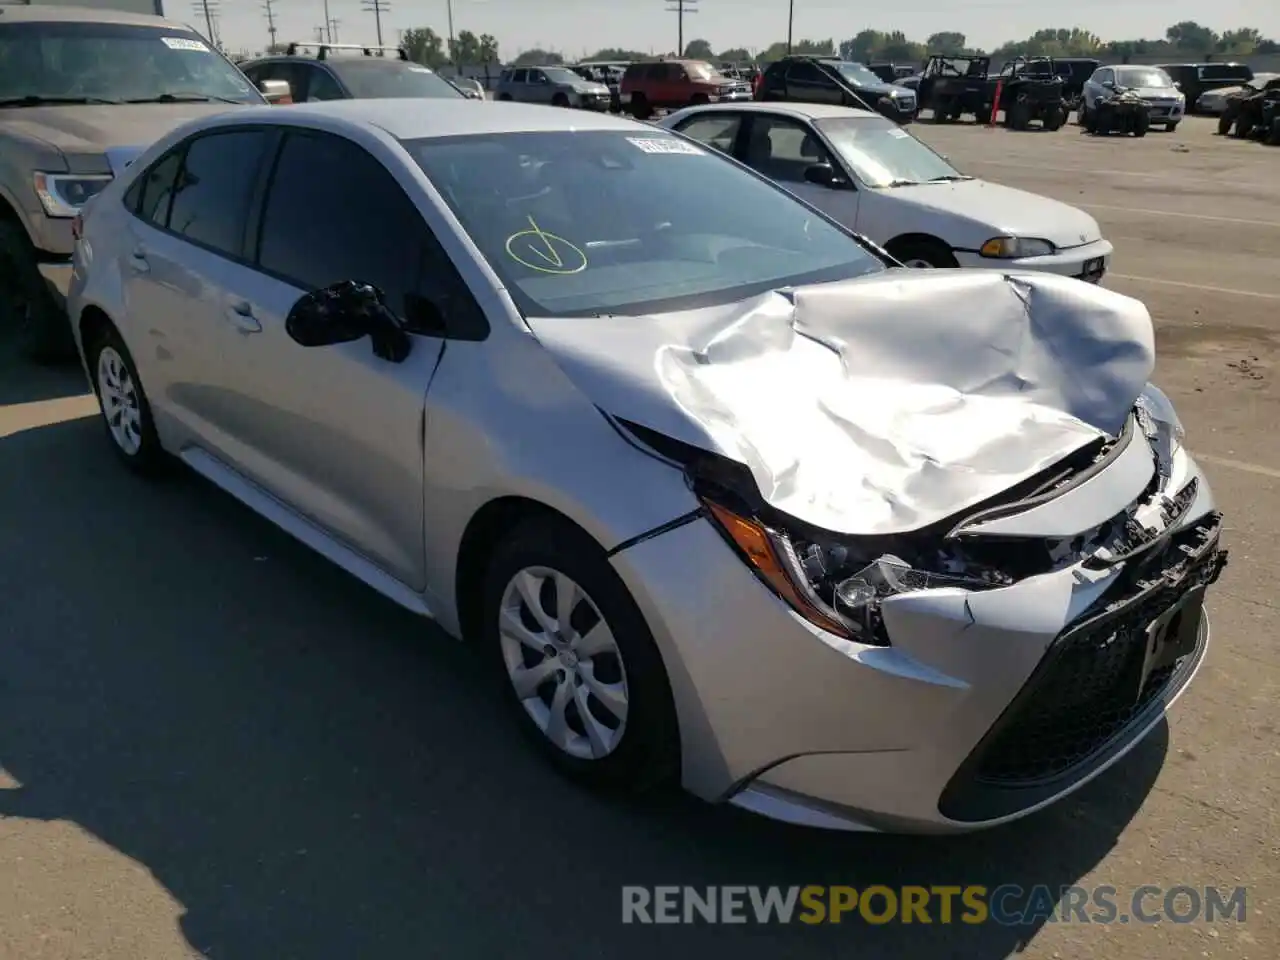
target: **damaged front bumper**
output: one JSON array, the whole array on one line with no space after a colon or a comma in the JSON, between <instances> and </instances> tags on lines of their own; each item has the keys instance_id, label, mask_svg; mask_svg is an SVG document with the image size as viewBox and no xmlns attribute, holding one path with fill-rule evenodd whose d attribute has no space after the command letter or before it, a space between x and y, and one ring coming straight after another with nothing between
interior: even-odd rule
<instances>
[{"instance_id":1,"label":"damaged front bumper","mask_svg":"<svg viewBox=\"0 0 1280 960\"><path fill-rule=\"evenodd\" d=\"M725 541L710 520L686 525L618 554L613 560L636 596L667 660L681 725L685 786L697 795L790 822L833 828L947 833L992 826L1039 810L1090 780L1137 744L1191 680L1207 649L1209 630L1202 597L1225 563L1211 491L1191 457L1179 449L1158 482L1167 520L1146 513L1147 537L1127 530L1125 537L1053 570L987 589L937 588L897 594L880 603L884 640L865 643L823 628L762 587L741 564L725 564ZM1038 506L1041 522L1066 522ZM1118 456L1099 477L1124 470ZM1016 528L1020 513L1001 519ZM1130 449L1145 452L1141 438Z\"/></svg>"}]
</instances>

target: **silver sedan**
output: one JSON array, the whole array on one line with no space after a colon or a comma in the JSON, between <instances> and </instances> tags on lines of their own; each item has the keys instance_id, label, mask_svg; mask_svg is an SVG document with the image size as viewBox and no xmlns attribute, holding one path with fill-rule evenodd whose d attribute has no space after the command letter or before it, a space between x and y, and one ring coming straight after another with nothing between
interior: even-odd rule
<instances>
[{"instance_id":1,"label":"silver sedan","mask_svg":"<svg viewBox=\"0 0 1280 960\"><path fill-rule=\"evenodd\" d=\"M1149 381L1154 354L1151 320L1139 302L1069 278L993 271L912 271L745 167L675 133L622 119L512 104L414 99L247 109L190 123L146 151L78 217L70 318L112 450L127 467L148 475L184 463L397 603L477 645L519 724L553 764L587 784L641 789L674 780L698 796L796 823L851 829L959 831L1001 823L1045 806L1114 764L1153 727L1195 674L1209 642L1202 597L1223 566L1219 515L1169 402Z\"/></svg>"}]
</instances>

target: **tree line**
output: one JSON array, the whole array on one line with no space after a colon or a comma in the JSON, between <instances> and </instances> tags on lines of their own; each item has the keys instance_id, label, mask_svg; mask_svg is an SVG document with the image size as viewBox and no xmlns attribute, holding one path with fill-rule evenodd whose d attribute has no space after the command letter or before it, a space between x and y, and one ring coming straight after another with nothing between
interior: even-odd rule
<instances>
[{"instance_id":1,"label":"tree line","mask_svg":"<svg viewBox=\"0 0 1280 960\"><path fill-rule=\"evenodd\" d=\"M821 56L837 56L854 61L920 62L931 54L985 54L998 61L1020 56L1088 57L1121 60L1133 55L1155 55L1191 59L1280 53L1280 43L1249 27L1217 32L1192 20L1168 26L1162 39L1104 41L1094 33L1079 28L1039 30L1023 40L1008 42L989 52L970 45L964 32L938 31L921 42L908 39L903 32L867 29L844 41L803 39L791 45L791 53ZM404 30L400 42L413 61L436 69L448 64L475 65L502 63L498 41L493 35L461 30L451 44L430 26ZM731 48L717 51L708 40L694 38L679 54L687 58L719 62L770 62L788 54L786 41L779 41L762 50ZM651 61L678 56L675 50L658 53L606 47L583 59L602 61ZM565 63L567 58L557 51L536 48L521 52L511 62L516 65Z\"/></svg>"}]
</instances>

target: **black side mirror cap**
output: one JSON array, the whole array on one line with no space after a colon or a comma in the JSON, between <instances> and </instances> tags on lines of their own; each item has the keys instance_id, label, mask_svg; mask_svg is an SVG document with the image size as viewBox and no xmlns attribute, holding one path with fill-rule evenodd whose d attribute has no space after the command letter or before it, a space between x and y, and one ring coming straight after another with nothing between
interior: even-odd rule
<instances>
[{"instance_id":1,"label":"black side mirror cap","mask_svg":"<svg viewBox=\"0 0 1280 960\"><path fill-rule=\"evenodd\" d=\"M352 280L336 283L304 295L292 307L286 319L286 332L298 344L305 347L331 346L370 337L375 355L390 362L403 362L411 353L412 341L403 323L386 304L385 295L372 284Z\"/></svg>"},{"instance_id":2,"label":"black side mirror cap","mask_svg":"<svg viewBox=\"0 0 1280 960\"><path fill-rule=\"evenodd\" d=\"M833 167L827 163L815 163L805 168L804 177L806 182L822 186L833 187L838 185L839 179Z\"/></svg>"}]
</instances>

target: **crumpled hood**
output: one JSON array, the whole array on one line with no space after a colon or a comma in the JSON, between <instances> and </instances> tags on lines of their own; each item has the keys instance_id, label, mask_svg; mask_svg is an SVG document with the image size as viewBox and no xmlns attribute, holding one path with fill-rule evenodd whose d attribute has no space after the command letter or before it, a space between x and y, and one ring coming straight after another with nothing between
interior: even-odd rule
<instances>
[{"instance_id":1,"label":"crumpled hood","mask_svg":"<svg viewBox=\"0 0 1280 960\"><path fill-rule=\"evenodd\" d=\"M829 531L855 535L905 532L938 522L1014 486L1096 439L1119 433L1154 366L1154 342L1150 317L1141 302L1080 281L1044 274L1007 275L994 271L893 271L857 280L798 288L790 296L775 292L733 306L676 314L615 318L531 319L531 329L581 391L604 412L747 465L766 501L779 510Z\"/></svg>"},{"instance_id":2,"label":"crumpled hood","mask_svg":"<svg viewBox=\"0 0 1280 960\"><path fill-rule=\"evenodd\" d=\"M217 103L183 103L72 105L18 108L7 110L3 118L4 129L45 142L66 153L104 153L108 148L148 146L183 123L196 118L239 108L236 104Z\"/></svg>"},{"instance_id":3,"label":"crumpled hood","mask_svg":"<svg viewBox=\"0 0 1280 960\"><path fill-rule=\"evenodd\" d=\"M992 235L1004 235L1048 240L1061 249L1098 241L1102 236L1098 222L1084 211L1053 199L1002 185L976 179L972 180L890 188L894 197L943 213L990 225L996 231Z\"/></svg>"}]
</instances>

